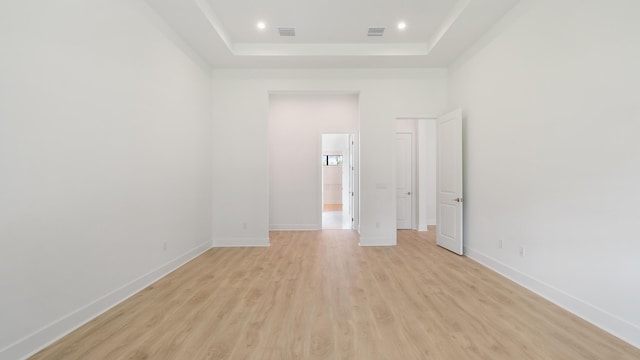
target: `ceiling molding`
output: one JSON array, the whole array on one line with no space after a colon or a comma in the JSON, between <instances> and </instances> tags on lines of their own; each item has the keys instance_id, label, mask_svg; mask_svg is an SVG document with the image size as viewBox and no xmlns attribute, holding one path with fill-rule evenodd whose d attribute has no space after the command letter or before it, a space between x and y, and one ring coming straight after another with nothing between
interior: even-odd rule
<instances>
[{"instance_id":1,"label":"ceiling molding","mask_svg":"<svg viewBox=\"0 0 640 360\"><path fill-rule=\"evenodd\" d=\"M215 13L211 6L207 0L195 0L196 5L203 14L209 23L218 34L229 50L233 51L233 44L230 39L221 22Z\"/></svg>"},{"instance_id":2,"label":"ceiling molding","mask_svg":"<svg viewBox=\"0 0 640 360\"><path fill-rule=\"evenodd\" d=\"M237 43L230 49L234 55L241 56L414 56L427 55L429 46L425 43L389 44L376 44L358 43L350 44L338 43L316 44L263 44Z\"/></svg>"},{"instance_id":3,"label":"ceiling molding","mask_svg":"<svg viewBox=\"0 0 640 360\"><path fill-rule=\"evenodd\" d=\"M429 42L429 53L436 46L453 25L460 17L470 4L471 0L458 0L449 14L440 25L437 30L432 37Z\"/></svg>"},{"instance_id":4,"label":"ceiling molding","mask_svg":"<svg viewBox=\"0 0 640 360\"><path fill-rule=\"evenodd\" d=\"M286 44L272 43L234 43L230 37L208 1L204 0L194 0L197 6L211 26L220 37L230 52L236 56L279 56L283 57L328 56L422 56L428 55L468 7L470 0L458 0L450 13L438 27L429 42L415 43L387 43L381 44L359 43L325 43L321 44L313 43Z\"/></svg>"}]
</instances>

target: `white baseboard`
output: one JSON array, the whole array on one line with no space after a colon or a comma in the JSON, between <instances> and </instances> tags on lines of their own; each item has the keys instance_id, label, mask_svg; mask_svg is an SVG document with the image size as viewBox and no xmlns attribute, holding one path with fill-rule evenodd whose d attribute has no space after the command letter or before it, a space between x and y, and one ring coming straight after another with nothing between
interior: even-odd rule
<instances>
[{"instance_id":1,"label":"white baseboard","mask_svg":"<svg viewBox=\"0 0 640 360\"><path fill-rule=\"evenodd\" d=\"M208 241L195 248L115 290L104 296L61 318L33 333L0 350L0 360L25 359L29 357L103 313L127 299L175 270L200 255L211 247L211 243Z\"/></svg>"},{"instance_id":2,"label":"white baseboard","mask_svg":"<svg viewBox=\"0 0 640 360\"><path fill-rule=\"evenodd\" d=\"M359 244L362 247L366 247L389 246L394 246L397 244L396 243L395 239L388 237L360 237Z\"/></svg>"},{"instance_id":3,"label":"white baseboard","mask_svg":"<svg viewBox=\"0 0 640 360\"><path fill-rule=\"evenodd\" d=\"M487 256L471 248L465 247L464 252L466 256L528 289L570 312L600 328L623 340L636 347L640 348L640 326L628 322L584 301L570 295L561 290L527 275L489 256Z\"/></svg>"},{"instance_id":4,"label":"white baseboard","mask_svg":"<svg viewBox=\"0 0 640 360\"><path fill-rule=\"evenodd\" d=\"M215 238L213 242L213 247L270 247L270 242L269 238Z\"/></svg>"},{"instance_id":5,"label":"white baseboard","mask_svg":"<svg viewBox=\"0 0 640 360\"><path fill-rule=\"evenodd\" d=\"M419 224L418 227L417 231L428 231L428 226L432 226L436 225L436 219L434 218L429 218L431 219L427 219L423 224Z\"/></svg>"},{"instance_id":6,"label":"white baseboard","mask_svg":"<svg viewBox=\"0 0 640 360\"><path fill-rule=\"evenodd\" d=\"M275 231L317 231L322 229L322 226L317 224L272 224L270 226L270 230Z\"/></svg>"}]
</instances>

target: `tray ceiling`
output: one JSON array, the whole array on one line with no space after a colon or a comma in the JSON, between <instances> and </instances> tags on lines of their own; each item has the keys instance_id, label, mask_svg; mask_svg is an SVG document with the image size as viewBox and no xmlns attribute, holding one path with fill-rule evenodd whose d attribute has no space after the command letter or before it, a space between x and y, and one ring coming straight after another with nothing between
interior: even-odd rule
<instances>
[{"instance_id":1,"label":"tray ceiling","mask_svg":"<svg viewBox=\"0 0 640 360\"><path fill-rule=\"evenodd\" d=\"M214 67L295 68L362 67L424 67L447 66L516 4L517 0L332 0L315 1L299 0L146 0L188 44ZM295 27L295 36L279 36L278 27ZM384 27L384 36L367 36L368 27ZM397 29L400 22L407 24L405 29ZM258 22L264 23L264 30L257 27Z\"/></svg>"}]
</instances>

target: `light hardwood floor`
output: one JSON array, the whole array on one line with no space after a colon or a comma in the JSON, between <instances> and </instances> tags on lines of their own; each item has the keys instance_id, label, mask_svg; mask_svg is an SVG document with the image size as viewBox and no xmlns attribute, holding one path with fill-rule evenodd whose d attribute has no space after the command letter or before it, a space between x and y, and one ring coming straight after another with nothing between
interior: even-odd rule
<instances>
[{"instance_id":1,"label":"light hardwood floor","mask_svg":"<svg viewBox=\"0 0 640 360\"><path fill-rule=\"evenodd\" d=\"M433 232L399 231L398 246L386 248L361 248L354 231L328 230L319 232L272 232L270 248L227 248L213 249L37 354L32 359L395 359L640 359L640 351L468 259L448 252L434 245Z\"/></svg>"},{"instance_id":2,"label":"light hardwood floor","mask_svg":"<svg viewBox=\"0 0 640 360\"><path fill-rule=\"evenodd\" d=\"M323 204L323 211L342 211L343 209L343 205L341 204Z\"/></svg>"}]
</instances>

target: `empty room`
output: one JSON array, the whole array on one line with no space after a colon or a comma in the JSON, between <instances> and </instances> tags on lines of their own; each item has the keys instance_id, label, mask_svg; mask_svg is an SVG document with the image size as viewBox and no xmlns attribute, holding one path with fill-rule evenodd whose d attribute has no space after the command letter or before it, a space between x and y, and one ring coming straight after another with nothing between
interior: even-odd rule
<instances>
[{"instance_id":1,"label":"empty room","mask_svg":"<svg viewBox=\"0 0 640 360\"><path fill-rule=\"evenodd\" d=\"M434 0L375 1L209 0L4 0L0 2L0 360L63 359L640 359L640 187L640 3L636 0Z\"/></svg>"}]
</instances>

